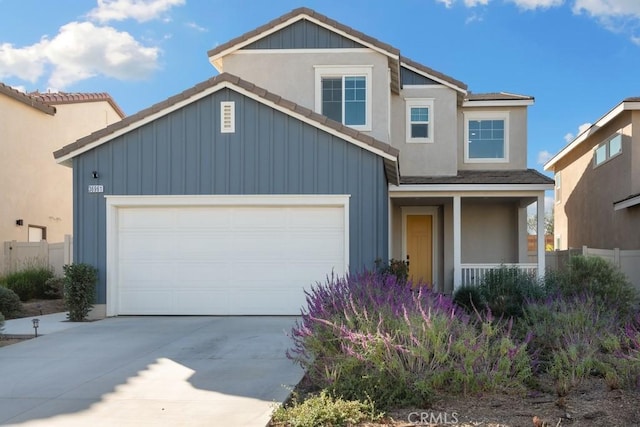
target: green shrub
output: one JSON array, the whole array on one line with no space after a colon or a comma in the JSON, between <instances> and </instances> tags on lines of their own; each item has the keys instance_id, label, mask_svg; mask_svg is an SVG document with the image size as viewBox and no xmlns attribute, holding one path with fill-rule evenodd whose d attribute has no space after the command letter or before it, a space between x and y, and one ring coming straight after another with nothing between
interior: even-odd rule
<instances>
[{"instance_id":1,"label":"green shrub","mask_svg":"<svg viewBox=\"0 0 640 427\"><path fill-rule=\"evenodd\" d=\"M553 279L549 284L550 288L567 297L577 296L586 294L591 295L602 302L611 310L618 313L622 320L629 318L638 310L638 293L622 272L617 267L600 257L574 256L569 261L563 270L554 275Z\"/></svg>"},{"instance_id":2,"label":"green shrub","mask_svg":"<svg viewBox=\"0 0 640 427\"><path fill-rule=\"evenodd\" d=\"M464 309L467 313L472 314L485 311L487 307L487 302L479 287L471 285L465 285L456 290L453 295L453 302L458 306Z\"/></svg>"},{"instance_id":3,"label":"green shrub","mask_svg":"<svg viewBox=\"0 0 640 427\"><path fill-rule=\"evenodd\" d=\"M381 418L382 414L376 413L373 405L370 401L365 403L358 401L354 401L344 400L340 398L334 398L324 389L319 395L308 398L302 402L297 401L295 395L290 406L277 408L272 417L272 425L279 426L302 427L331 426L337 427L354 425L366 421L375 421Z\"/></svg>"},{"instance_id":4,"label":"green shrub","mask_svg":"<svg viewBox=\"0 0 640 427\"><path fill-rule=\"evenodd\" d=\"M503 266L499 269L491 270L485 274L479 286L480 292L486 300L488 307L495 317L513 317L517 318L522 316L525 304L529 301L543 299L546 293L544 288L535 276L521 269Z\"/></svg>"},{"instance_id":5,"label":"green shrub","mask_svg":"<svg viewBox=\"0 0 640 427\"><path fill-rule=\"evenodd\" d=\"M45 283L45 295L50 299L59 299L63 297L65 280L64 277L53 277L48 279Z\"/></svg>"},{"instance_id":6,"label":"green shrub","mask_svg":"<svg viewBox=\"0 0 640 427\"><path fill-rule=\"evenodd\" d=\"M65 278L64 295L65 303L69 311L68 316L69 320L74 321L81 321L85 320L95 301L95 287L97 280L97 270L91 265L81 263L79 264L64 265Z\"/></svg>"},{"instance_id":7,"label":"green shrub","mask_svg":"<svg viewBox=\"0 0 640 427\"><path fill-rule=\"evenodd\" d=\"M49 267L34 265L9 274L3 280L7 288L12 289L19 297L23 301L27 301L34 298L49 298L46 292L47 290L46 281L53 277L53 270Z\"/></svg>"},{"instance_id":8,"label":"green shrub","mask_svg":"<svg viewBox=\"0 0 640 427\"><path fill-rule=\"evenodd\" d=\"M23 308L20 299L17 294L13 291L0 285L0 313L2 313L8 318L14 318L21 314Z\"/></svg>"},{"instance_id":9,"label":"green shrub","mask_svg":"<svg viewBox=\"0 0 640 427\"><path fill-rule=\"evenodd\" d=\"M386 275L393 275L399 283L406 283L408 279L409 266L407 262L403 260L392 259L387 263L383 262L379 257L375 262L379 274Z\"/></svg>"}]
</instances>

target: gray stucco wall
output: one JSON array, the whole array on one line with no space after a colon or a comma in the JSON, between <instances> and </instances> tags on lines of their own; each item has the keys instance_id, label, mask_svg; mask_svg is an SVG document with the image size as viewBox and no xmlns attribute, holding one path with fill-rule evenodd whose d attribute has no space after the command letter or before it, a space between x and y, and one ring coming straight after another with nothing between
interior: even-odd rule
<instances>
[{"instance_id":1,"label":"gray stucco wall","mask_svg":"<svg viewBox=\"0 0 640 427\"><path fill-rule=\"evenodd\" d=\"M465 108L459 113L458 124L458 130L460 137L458 147L458 168L461 170L475 170L498 169L502 170L527 169L527 107L520 106L518 107L495 107ZM494 112L501 113L508 113L509 117L508 162L490 162L475 163L465 162L464 152L465 140L465 112L482 113L490 113Z\"/></svg>"},{"instance_id":2,"label":"gray stucco wall","mask_svg":"<svg viewBox=\"0 0 640 427\"><path fill-rule=\"evenodd\" d=\"M255 50L250 53L237 52L224 58L223 70L247 80L280 96L315 111L315 66L356 67L371 66L372 74L371 131L366 133L384 142L389 141L389 70L387 57L376 52L364 49L356 52L326 51L305 53L297 52Z\"/></svg>"},{"instance_id":3,"label":"gray stucco wall","mask_svg":"<svg viewBox=\"0 0 640 427\"><path fill-rule=\"evenodd\" d=\"M402 175L409 176L455 175L457 171L457 148L458 143L457 122L457 95L455 91L442 85L435 85L431 87L417 87L405 86L399 96L393 96L391 105L392 139L392 144L401 151L399 162ZM434 143L407 143L407 137L406 126L407 122L406 111L406 104L407 100L416 98L433 99L434 105L432 113L432 130L434 137Z\"/></svg>"},{"instance_id":4,"label":"gray stucco wall","mask_svg":"<svg viewBox=\"0 0 640 427\"><path fill-rule=\"evenodd\" d=\"M349 194L350 270L356 271L373 266L375 258L387 259L388 245L387 219L388 213L387 183L382 158L229 89L223 89L215 93L78 156L73 160L74 190L74 261L93 264L99 269L98 304L105 303L106 277L106 208L104 195L290 194ZM219 133L220 102L228 100L236 102L236 134ZM91 184L103 184L105 193L88 193L87 188ZM99 179L92 179L91 171L99 172Z\"/></svg>"}]
</instances>

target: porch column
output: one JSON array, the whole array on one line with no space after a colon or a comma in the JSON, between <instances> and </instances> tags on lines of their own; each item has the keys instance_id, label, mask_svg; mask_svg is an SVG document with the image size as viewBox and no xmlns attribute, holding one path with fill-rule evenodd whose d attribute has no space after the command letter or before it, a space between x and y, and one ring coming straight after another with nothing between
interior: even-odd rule
<instances>
[{"instance_id":1,"label":"porch column","mask_svg":"<svg viewBox=\"0 0 640 427\"><path fill-rule=\"evenodd\" d=\"M453 263L454 267L453 282L453 287L454 291L461 286L462 282L461 252L461 196L454 196L453 199Z\"/></svg>"},{"instance_id":2,"label":"porch column","mask_svg":"<svg viewBox=\"0 0 640 427\"><path fill-rule=\"evenodd\" d=\"M518 263L529 263L528 248L528 234L527 211L527 206L519 206L518 209Z\"/></svg>"},{"instance_id":3,"label":"porch column","mask_svg":"<svg viewBox=\"0 0 640 427\"><path fill-rule=\"evenodd\" d=\"M543 192L538 195L537 202L537 251L538 273L538 277L541 278L544 276L545 272L545 215L544 202L545 196Z\"/></svg>"}]
</instances>

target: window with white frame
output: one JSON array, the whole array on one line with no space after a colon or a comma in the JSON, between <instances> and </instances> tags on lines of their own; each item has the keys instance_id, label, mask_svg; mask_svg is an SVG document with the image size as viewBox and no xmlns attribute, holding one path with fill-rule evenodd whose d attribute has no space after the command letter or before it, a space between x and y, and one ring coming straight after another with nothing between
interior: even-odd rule
<instances>
[{"instance_id":1,"label":"window with white frame","mask_svg":"<svg viewBox=\"0 0 640 427\"><path fill-rule=\"evenodd\" d=\"M465 162L471 163L508 162L508 153L509 117L508 112L467 112L465 115L465 142L464 146Z\"/></svg>"},{"instance_id":2,"label":"window with white frame","mask_svg":"<svg viewBox=\"0 0 640 427\"><path fill-rule=\"evenodd\" d=\"M554 195L555 203L560 203L561 201L561 191L562 179L561 174L562 173L558 172L555 175L555 193Z\"/></svg>"},{"instance_id":3,"label":"window with white frame","mask_svg":"<svg viewBox=\"0 0 640 427\"><path fill-rule=\"evenodd\" d=\"M372 66L347 67L333 66L315 66L316 88L315 111L352 128L359 130L371 130L371 84Z\"/></svg>"},{"instance_id":4,"label":"window with white frame","mask_svg":"<svg viewBox=\"0 0 640 427\"><path fill-rule=\"evenodd\" d=\"M594 166L597 166L614 157L618 155L622 152L622 136L620 133L616 133L605 141L596 147L594 151Z\"/></svg>"},{"instance_id":5,"label":"window with white frame","mask_svg":"<svg viewBox=\"0 0 640 427\"><path fill-rule=\"evenodd\" d=\"M406 141L412 143L430 143L434 141L433 136L434 131L433 126L434 104L433 99L406 99Z\"/></svg>"}]
</instances>

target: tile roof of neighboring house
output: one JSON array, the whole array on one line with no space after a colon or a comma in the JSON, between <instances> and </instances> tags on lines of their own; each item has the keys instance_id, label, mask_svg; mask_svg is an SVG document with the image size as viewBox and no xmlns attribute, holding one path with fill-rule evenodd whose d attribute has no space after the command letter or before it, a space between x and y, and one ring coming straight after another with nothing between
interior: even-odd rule
<instances>
[{"instance_id":1,"label":"tile roof of neighboring house","mask_svg":"<svg viewBox=\"0 0 640 427\"><path fill-rule=\"evenodd\" d=\"M50 115L54 115L56 111L55 107L47 104L35 98L2 83L0 83L0 94L3 94L11 98L43 112Z\"/></svg>"},{"instance_id":2,"label":"tile roof of neighboring house","mask_svg":"<svg viewBox=\"0 0 640 427\"><path fill-rule=\"evenodd\" d=\"M43 103L51 105L70 104L89 102L97 102L104 101L108 102L120 117L124 118L126 115L108 93L68 93L64 92L48 93L41 93L37 91L27 94Z\"/></svg>"},{"instance_id":3,"label":"tile roof of neighboring house","mask_svg":"<svg viewBox=\"0 0 640 427\"><path fill-rule=\"evenodd\" d=\"M399 155L399 150L387 144L330 119L307 108L294 103L229 73L222 73L152 106L121 120L63 147L54 152L54 157L58 159L65 157L99 140L139 122L147 117L160 112L193 96L217 85L227 82L294 113L299 114L315 122L319 125L328 127L342 134L396 158L395 162L385 158L385 171L390 182L397 184L399 177L397 159Z\"/></svg>"},{"instance_id":4,"label":"tile roof of neighboring house","mask_svg":"<svg viewBox=\"0 0 640 427\"><path fill-rule=\"evenodd\" d=\"M405 185L418 184L553 184L554 180L533 169L526 169L524 170L460 170L456 176L405 176L401 178L401 184Z\"/></svg>"},{"instance_id":5,"label":"tile roof of neighboring house","mask_svg":"<svg viewBox=\"0 0 640 427\"><path fill-rule=\"evenodd\" d=\"M505 92L498 92L496 93L468 93L466 99L466 100L471 101L500 101L504 100L508 101L515 100L532 100L535 98L532 96L518 94L514 94Z\"/></svg>"},{"instance_id":6,"label":"tile roof of neighboring house","mask_svg":"<svg viewBox=\"0 0 640 427\"><path fill-rule=\"evenodd\" d=\"M417 69L425 73L445 81L466 91L468 87L466 84L460 81L433 69L403 56L401 59L401 62L407 65Z\"/></svg>"},{"instance_id":7,"label":"tile roof of neighboring house","mask_svg":"<svg viewBox=\"0 0 640 427\"><path fill-rule=\"evenodd\" d=\"M640 97L630 97L625 99L624 98L624 102L640 102Z\"/></svg>"}]
</instances>

